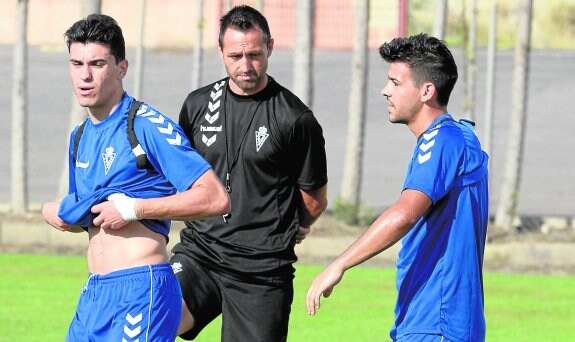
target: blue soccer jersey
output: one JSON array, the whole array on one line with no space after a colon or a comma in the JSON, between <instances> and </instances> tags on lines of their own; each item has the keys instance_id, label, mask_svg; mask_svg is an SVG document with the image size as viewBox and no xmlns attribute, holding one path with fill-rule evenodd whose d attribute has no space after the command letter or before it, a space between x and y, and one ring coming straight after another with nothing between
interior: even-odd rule
<instances>
[{"instance_id":1,"label":"blue soccer jersey","mask_svg":"<svg viewBox=\"0 0 575 342\"><path fill-rule=\"evenodd\" d=\"M190 145L188 140L179 126L156 110L144 103L140 106L134 121L135 133L154 170L138 169L127 135L127 118L129 109L134 99L125 93L122 100L115 111L105 120L97 124L88 119L78 145L77 158L73 160L74 137L77 133L77 128L71 133L69 157L70 162L69 187L69 195L62 200L58 214L65 222L88 227L94 219L89 210L92 206L105 200L108 195L117 192L125 193L128 197L143 198L162 197L185 191L204 173L211 167ZM170 220L141 220L143 224L150 229L167 237L170 225Z\"/></svg>"},{"instance_id":2,"label":"blue soccer jersey","mask_svg":"<svg viewBox=\"0 0 575 342\"><path fill-rule=\"evenodd\" d=\"M419 138L408 168L404 189L411 189L423 192L432 200L432 206L403 239L397 263L397 282L398 298L395 311L396 319L390 335L393 339L408 334L440 334L453 341L482 341L485 336L485 325L483 299L482 266L488 218L488 197L487 154L483 152L473 130L465 125L454 121L449 114L443 114Z\"/></svg>"}]
</instances>

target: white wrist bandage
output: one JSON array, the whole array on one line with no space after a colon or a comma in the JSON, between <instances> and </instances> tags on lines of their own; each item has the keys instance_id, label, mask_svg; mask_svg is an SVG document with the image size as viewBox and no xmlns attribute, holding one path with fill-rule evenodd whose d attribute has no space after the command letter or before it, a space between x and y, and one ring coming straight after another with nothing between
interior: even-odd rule
<instances>
[{"instance_id":1,"label":"white wrist bandage","mask_svg":"<svg viewBox=\"0 0 575 342\"><path fill-rule=\"evenodd\" d=\"M108 196L108 200L113 202L115 207L119 212L125 221L130 221L139 220L136 214L135 205L137 199L129 197L122 193L116 193Z\"/></svg>"}]
</instances>

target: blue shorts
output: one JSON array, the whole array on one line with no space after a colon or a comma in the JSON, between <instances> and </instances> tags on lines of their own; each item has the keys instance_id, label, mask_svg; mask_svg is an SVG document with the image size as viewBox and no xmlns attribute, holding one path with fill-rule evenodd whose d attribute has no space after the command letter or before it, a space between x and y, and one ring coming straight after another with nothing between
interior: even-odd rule
<instances>
[{"instance_id":1,"label":"blue shorts","mask_svg":"<svg viewBox=\"0 0 575 342\"><path fill-rule=\"evenodd\" d=\"M395 342L452 342L452 341L441 335L433 334L407 334L395 340Z\"/></svg>"},{"instance_id":2,"label":"blue shorts","mask_svg":"<svg viewBox=\"0 0 575 342\"><path fill-rule=\"evenodd\" d=\"M182 308L182 294L176 277L168 263L131 268L102 275L91 274L81 294L74 319L70 325L66 341L174 341L181 318Z\"/></svg>"}]
</instances>

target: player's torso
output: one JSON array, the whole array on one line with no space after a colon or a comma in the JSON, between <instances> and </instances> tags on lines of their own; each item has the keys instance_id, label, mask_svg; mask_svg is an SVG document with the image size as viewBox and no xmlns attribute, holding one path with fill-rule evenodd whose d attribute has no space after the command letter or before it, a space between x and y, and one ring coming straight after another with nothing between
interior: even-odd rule
<instances>
[{"instance_id":1,"label":"player's torso","mask_svg":"<svg viewBox=\"0 0 575 342\"><path fill-rule=\"evenodd\" d=\"M88 196L98 189L111 186L120 187L128 186L138 178L143 176L144 172L136 168L135 159L129 144L126 131L126 122L120 118L109 118L97 125L87 122L78 145L78 153L75 164L75 176L77 192L80 197Z\"/></svg>"},{"instance_id":2,"label":"player's torso","mask_svg":"<svg viewBox=\"0 0 575 342\"><path fill-rule=\"evenodd\" d=\"M265 189L265 177L273 176L276 180L272 182L274 186L288 181L291 173L291 162L293 157L289 148L289 136L295 118L283 114L279 109L288 106L282 99L272 95L252 98L244 98L236 96L226 91L225 80L213 86L208 92L204 92L195 96L194 102L197 107L194 111L190 131L186 132L189 136L193 146L212 166L222 181L226 181L226 174L231 173L232 182L238 181L238 177L246 182L240 186L261 188L264 193L271 189Z\"/></svg>"}]
</instances>

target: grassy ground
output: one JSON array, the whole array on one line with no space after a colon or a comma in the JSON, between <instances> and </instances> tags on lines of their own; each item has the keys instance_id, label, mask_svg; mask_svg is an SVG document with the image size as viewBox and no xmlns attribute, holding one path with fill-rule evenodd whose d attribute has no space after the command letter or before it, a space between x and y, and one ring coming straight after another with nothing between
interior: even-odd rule
<instances>
[{"instance_id":1,"label":"grassy ground","mask_svg":"<svg viewBox=\"0 0 575 342\"><path fill-rule=\"evenodd\" d=\"M41 256L1 254L0 259L1 280L0 288L0 341L62 341L73 313L80 291L86 280L86 258L73 256ZM298 265L295 285L296 289L290 324L290 341L386 341L393 316L393 307L396 294L394 286L394 270L388 269L361 267L349 271L344 280L336 289L332 297L323 300L320 312L314 317L307 316L304 305L305 292L313 277L321 271L322 267L307 265ZM575 335L575 296L573 292L575 277L525 275L488 273L485 277L487 331L487 341L567 341ZM219 320L203 331L197 342L219 341Z\"/></svg>"}]
</instances>

